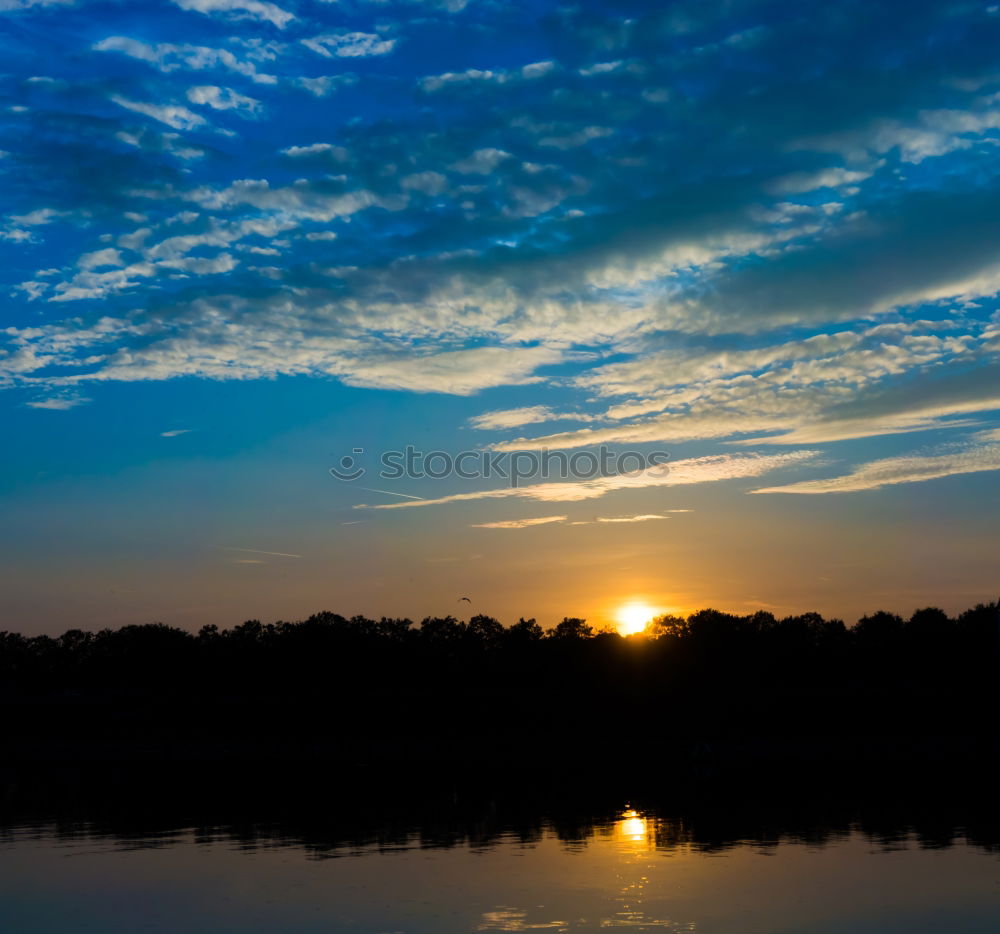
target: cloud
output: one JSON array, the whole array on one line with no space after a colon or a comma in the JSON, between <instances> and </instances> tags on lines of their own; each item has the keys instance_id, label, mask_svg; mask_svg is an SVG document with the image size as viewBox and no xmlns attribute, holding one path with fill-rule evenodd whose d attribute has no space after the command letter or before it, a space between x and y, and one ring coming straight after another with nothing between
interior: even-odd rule
<instances>
[{"instance_id":1,"label":"cloud","mask_svg":"<svg viewBox=\"0 0 1000 934\"><path fill-rule=\"evenodd\" d=\"M469 424L473 427L486 430L503 429L552 420L558 416L547 406L538 405L484 413L469 419Z\"/></svg>"},{"instance_id":2,"label":"cloud","mask_svg":"<svg viewBox=\"0 0 1000 934\"><path fill-rule=\"evenodd\" d=\"M26 405L31 408L54 411L66 411L79 406L89 403L92 399L79 395L63 395L27 402Z\"/></svg>"},{"instance_id":3,"label":"cloud","mask_svg":"<svg viewBox=\"0 0 1000 934\"><path fill-rule=\"evenodd\" d=\"M198 188L184 194L183 198L210 210L216 210L246 206L276 215L278 219L291 216L298 220L329 221L335 218L349 216L372 206L403 207L405 203L402 199L385 198L367 189L345 190L339 186L322 183L313 184L305 180L299 180L289 186L274 188L265 179L240 179L221 189L206 187Z\"/></svg>"},{"instance_id":4,"label":"cloud","mask_svg":"<svg viewBox=\"0 0 1000 934\"><path fill-rule=\"evenodd\" d=\"M347 32L345 33L331 33L300 40L307 48L326 58L338 57L345 58L356 58L386 55L392 51L396 43L395 38L386 38L380 35L361 32Z\"/></svg>"},{"instance_id":5,"label":"cloud","mask_svg":"<svg viewBox=\"0 0 1000 934\"><path fill-rule=\"evenodd\" d=\"M457 161L450 166L453 170L463 174L479 174L484 175L492 173L498 166L506 160L511 158L511 154L502 150L490 147L486 147L472 152L469 156Z\"/></svg>"},{"instance_id":6,"label":"cloud","mask_svg":"<svg viewBox=\"0 0 1000 934\"><path fill-rule=\"evenodd\" d=\"M503 529L518 529L546 524L566 522L568 516L560 515L535 518L500 521L472 524L471 527L476 528Z\"/></svg>"},{"instance_id":7,"label":"cloud","mask_svg":"<svg viewBox=\"0 0 1000 934\"><path fill-rule=\"evenodd\" d=\"M263 0L172 0L176 5L185 10L196 11L204 14L221 13L267 21L281 29L296 18L293 14Z\"/></svg>"},{"instance_id":8,"label":"cloud","mask_svg":"<svg viewBox=\"0 0 1000 934\"><path fill-rule=\"evenodd\" d=\"M194 429L174 429L161 432L159 436L166 438L171 438L180 436L194 431Z\"/></svg>"},{"instance_id":9,"label":"cloud","mask_svg":"<svg viewBox=\"0 0 1000 934\"><path fill-rule=\"evenodd\" d=\"M431 93L451 87L460 87L476 83L503 85L508 83L541 78L554 70L556 64L551 61L540 61L513 69L468 69L462 72L449 72L425 77L419 80L419 86L426 92Z\"/></svg>"},{"instance_id":10,"label":"cloud","mask_svg":"<svg viewBox=\"0 0 1000 934\"><path fill-rule=\"evenodd\" d=\"M660 514L637 514L639 515L611 517L597 517L594 521L597 523L633 523L666 519L670 518L669 516Z\"/></svg>"},{"instance_id":11,"label":"cloud","mask_svg":"<svg viewBox=\"0 0 1000 934\"><path fill-rule=\"evenodd\" d=\"M113 248L107 248L82 255L77 262L77 266L82 269L91 269L111 266L116 267L123 265L121 252L117 249Z\"/></svg>"},{"instance_id":12,"label":"cloud","mask_svg":"<svg viewBox=\"0 0 1000 934\"><path fill-rule=\"evenodd\" d=\"M110 99L119 106L150 117L175 129L182 130L187 130L206 125L206 120L201 116L180 105L168 104L163 105L136 101L124 97L120 95L112 95Z\"/></svg>"},{"instance_id":13,"label":"cloud","mask_svg":"<svg viewBox=\"0 0 1000 934\"><path fill-rule=\"evenodd\" d=\"M601 419L613 424L497 443L498 450L577 447L601 443L649 443L704 438L729 438L736 444L808 444L966 425L958 416L997 409L1000 401L990 383L999 377L987 358L994 338L991 325L953 327L953 333L935 334L936 322L889 323L811 336L799 341L720 351L663 351L592 369L576 379L578 385L606 396L633 396L610 406ZM963 361L965 368L952 370L946 366Z\"/></svg>"},{"instance_id":14,"label":"cloud","mask_svg":"<svg viewBox=\"0 0 1000 934\"><path fill-rule=\"evenodd\" d=\"M317 97L326 97L338 90L357 84L359 80L357 76L352 74L340 74L338 75L327 75L312 77L298 77L293 80L295 84Z\"/></svg>"},{"instance_id":15,"label":"cloud","mask_svg":"<svg viewBox=\"0 0 1000 934\"><path fill-rule=\"evenodd\" d=\"M54 210L50 208L41 208L29 212L23 215L10 215L9 220L19 226L36 226L49 224L65 216L67 212L62 212Z\"/></svg>"},{"instance_id":16,"label":"cloud","mask_svg":"<svg viewBox=\"0 0 1000 934\"><path fill-rule=\"evenodd\" d=\"M249 78L256 83L273 84L277 82L276 77L258 71L255 63L249 57L242 59L230 50L190 44L179 44L163 43L151 44L125 36L110 36L93 44L93 50L119 52L135 59L146 62L165 74L180 70L200 71L207 70L226 70Z\"/></svg>"},{"instance_id":17,"label":"cloud","mask_svg":"<svg viewBox=\"0 0 1000 934\"><path fill-rule=\"evenodd\" d=\"M216 110L233 110L245 117L255 117L259 115L262 109L260 101L238 93L228 88L208 85L190 87L187 91L187 99L195 104L206 105Z\"/></svg>"},{"instance_id":18,"label":"cloud","mask_svg":"<svg viewBox=\"0 0 1000 934\"><path fill-rule=\"evenodd\" d=\"M207 153L202 147L188 143L177 133L160 132L147 126L116 131L115 138L122 143L147 153L166 153L185 161L204 158Z\"/></svg>"},{"instance_id":19,"label":"cloud","mask_svg":"<svg viewBox=\"0 0 1000 934\"><path fill-rule=\"evenodd\" d=\"M468 423L474 428L487 430L506 429L537 423L559 420L588 421L594 417L583 412L573 413L560 413L546 406L539 405L489 412L470 418Z\"/></svg>"},{"instance_id":20,"label":"cloud","mask_svg":"<svg viewBox=\"0 0 1000 934\"><path fill-rule=\"evenodd\" d=\"M560 362L562 356L558 350L541 347L510 348L485 347L451 351L426 356L404 357L393 356L373 357L337 365L335 370L346 384L364 387L468 395L490 387L533 382L539 379L534 375L539 367Z\"/></svg>"},{"instance_id":21,"label":"cloud","mask_svg":"<svg viewBox=\"0 0 1000 934\"><path fill-rule=\"evenodd\" d=\"M75 4L76 0L0 0L0 11L6 11L29 10L36 7L61 6L67 6Z\"/></svg>"},{"instance_id":22,"label":"cloud","mask_svg":"<svg viewBox=\"0 0 1000 934\"><path fill-rule=\"evenodd\" d=\"M344 147L328 143L315 143L310 145L285 147L281 153L295 159L318 156L322 155L338 162L343 162L348 159L349 153Z\"/></svg>"},{"instance_id":23,"label":"cloud","mask_svg":"<svg viewBox=\"0 0 1000 934\"><path fill-rule=\"evenodd\" d=\"M431 196L441 195L447 188L447 178L438 172L430 171L409 174L400 179L400 185L403 189L420 191Z\"/></svg>"},{"instance_id":24,"label":"cloud","mask_svg":"<svg viewBox=\"0 0 1000 934\"><path fill-rule=\"evenodd\" d=\"M225 546L224 550L267 555L294 558L300 558L303 556L299 554L284 553L247 548Z\"/></svg>"},{"instance_id":25,"label":"cloud","mask_svg":"<svg viewBox=\"0 0 1000 934\"><path fill-rule=\"evenodd\" d=\"M505 385L532 385L530 405L520 396L491 398L480 428L502 432L572 411L585 426L494 447L703 440L798 446L944 427L963 431L996 401L998 323L1000 186L992 168L1000 135L995 58L1000 19L977 9L916 2L902 21L893 2L849 0L805 18L789 5L743 2L737 29L732 5L563 5L544 26L515 6L471 4L457 17L427 3L412 22L390 3L366 26L342 5L206 2L185 5L213 17L177 13L185 42L157 42L128 34L137 27L120 4L101 8L107 37L95 43L64 30L48 59L53 81L34 80L49 11L22 12L26 50L9 61L18 143L2 161L11 199L0 229L12 314L38 326L0 334L0 371L6 384L58 389L94 381L174 378L251 379L290 373L403 391L472 393ZM262 121L229 136L209 126L207 107L225 127L231 114ZM893 36L893 68L886 69L885 35ZM319 97L345 88L332 109ZM439 49L462 49L462 60L442 58ZM803 50L830 49L821 62Z\"/></svg>"},{"instance_id":26,"label":"cloud","mask_svg":"<svg viewBox=\"0 0 1000 934\"><path fill-rule=\"evenodd\" d=\"M666 472L660 467L617 475L577 481L549 482L454 494L436 499L375 505L359 505L354 508L391 509L426 507L475 500L516 498L547 502L573 502L598 498L620 490L687 485L755 477L783 468L799 466L813 460L818 454L813 451L796 451L770 455L746 454L721 454L675 461Z\"/></svg>"},{"instance_id":27,"label":"cloud","mask_svg":"<svg viewBox=\"0 0 1000 934\"><path fill-rule=\"evenodd\" d=\"M860 170L837 166L810 172L793 173L774 180L766 186L769 191L776 194L795 194L812 191L821 188L855 184L868 178L874 173L870 170Z\"/></svg>"},{"instance_id":28,"label":"cloud","mask_svg":"<svg viewBox=\"0 0 1000 934\"><path fill-rule=\"evenodd\" d=\"M863 464L848 474L831 478L803 481L787 485L757 489L753 493L817 494L854 492L880 489L892 485L921 482L939 478L1000 469L1000 444L985 444L942 454L921 456L914 455L889 458Z\"/></svg>"}]
</instances>

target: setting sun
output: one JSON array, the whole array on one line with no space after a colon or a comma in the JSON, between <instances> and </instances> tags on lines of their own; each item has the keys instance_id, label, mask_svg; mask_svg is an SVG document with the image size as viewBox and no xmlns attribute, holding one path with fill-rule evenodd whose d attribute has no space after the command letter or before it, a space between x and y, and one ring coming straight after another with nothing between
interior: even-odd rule
<instances>
[{"instance_id":1,"label":"setting sun","mask_svg":"<svg viewBox=\"0 0 1000 934\"><path fill-rule=\"evenodd\" d=\"M647 604L640 601L632 601L621 606L615 615L618 630L623 635L630 635L638 633L644 630L649 622L656 616L658 611Z\"/></svg>"}]
</instances>

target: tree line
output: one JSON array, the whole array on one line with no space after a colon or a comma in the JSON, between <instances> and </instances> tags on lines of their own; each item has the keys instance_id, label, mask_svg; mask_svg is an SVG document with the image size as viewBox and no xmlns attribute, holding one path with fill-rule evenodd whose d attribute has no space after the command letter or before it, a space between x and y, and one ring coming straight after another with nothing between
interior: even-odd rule
<instances>
[{"instance_id":1,"label":"tree line","mask_svg":"<svg viewBox=\"0 0 1000 934\"><path fill-rule=\"evenodd\" d=\"M328 679L364 679L366 664L372 677L445 669L478 672L542 663L549 674L587 662L612 664L624 657L642 660L646 666L679 677L686 668L696 671L707 665L731 677L748 670L791 681L822 672L837 679L935 672L939 675L992 663L1000 653L1000 611L997 604L980 604L953 617L936 608L918 609L908 618L882 610L863 617L853 627L813 612L779 618L764 610L743 616L707 608L686 616L663 615L652 620L643 633L627 637L610 628L594 629L585 619L567 617L549 630L524 617L508 627L488 615L474 615L466 621L451 616L425 618L418 625L406 618L345 617L326 610L297 622L249 620L228 630L207 624L196 633L159 623L126 626L94 632L72 629L57 637L0 631L0 689L43 690L59 687L74 689L130 684L152 687L160 676L174 683L180 675L187 689L197 687L197 677L207 675L217 682L229 674L245 685L247 678L326 673Z\"/></svg>"},{"instance_id":2,"label":"tree line","mask_svg":"<svg viewBox=\"0 0 1000 934\"><path fill-rule=\"evenodd\" d=\"M348 617L325 611L298 622L250 620L229 629L207 626L195 633L159 623L90 632L74 629L56 637L0 632L0 701L9 735L36 736L315 736L371 751L382 739L394 749L427 756L429 749L510 748L575 748L615 734L624 722L666 747L684 737L730 735L995 734L1000 664L997 604L981 604L953 617L935 608L922 608L906 618L884 611L865 616L852 626L813 612L780 618L766 612L738 615L707 608L687 616L660 616L639 636L625 637L569 616L547 631L531 618L506 626L489 616L427 618L415 625L410 619Z\"/></svg>"}]
</instances>

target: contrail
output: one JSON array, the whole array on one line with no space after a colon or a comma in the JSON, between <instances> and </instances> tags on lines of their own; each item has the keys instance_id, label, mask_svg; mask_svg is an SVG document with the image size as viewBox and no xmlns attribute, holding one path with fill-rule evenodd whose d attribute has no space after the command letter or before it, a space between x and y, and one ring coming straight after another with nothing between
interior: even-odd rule
<instances>
[{"instance_id":1,"label":"contrail","mask_svg":"<svg viewBox=\"0 0 1000 934\"><path fill-rule=\"evenodd\" d=\"M241 552L251 553L275 556L280 556L294 558L301 558L302 556L298 554L281 553L254 549L233 547L226 546L223 550L231 550Z\"/></svg>"},{"instance_id":2,"label":"contrail","mask_svg":"<svg viewBox=\"0 0 1000 934\"><path fill-rule=\"evenodd\" d=\"M365 490L365 491L378 493L411 499L416 500L422 500L426 499L423 497L378 489L360 487L359 489Z\"/></svg>"}]
</instances>

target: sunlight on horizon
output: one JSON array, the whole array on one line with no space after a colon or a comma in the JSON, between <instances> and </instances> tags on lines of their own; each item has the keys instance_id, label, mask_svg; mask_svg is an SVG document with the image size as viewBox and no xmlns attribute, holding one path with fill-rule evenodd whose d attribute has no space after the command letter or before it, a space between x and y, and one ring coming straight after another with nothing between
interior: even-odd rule
<instances>
[{"instance_id":1,"label":"sunlight on horizon","mask_svg":"<svg viewBox=\"0 0 1000 934\"><path fill-rule=\"evenodd\" d=\"M619 607L615 614L616 625L620 634L624 636L637 634L643 631L652 619L661 612L641 600L632 600Z\"/></svg>"}]
</instances>

